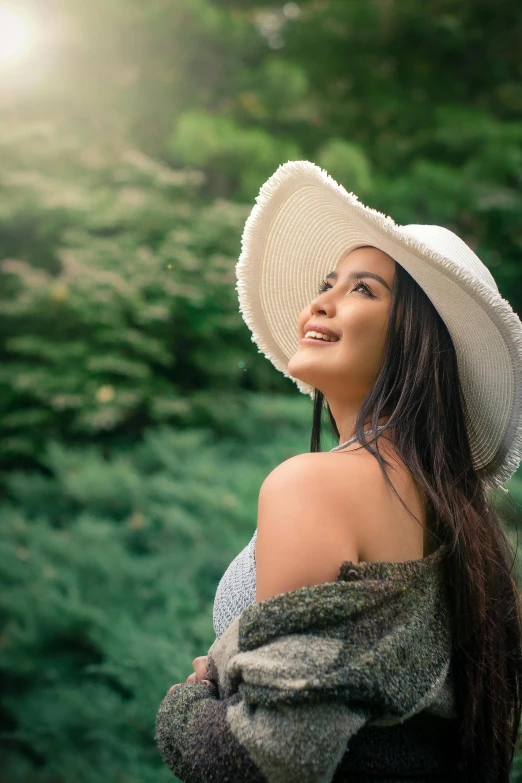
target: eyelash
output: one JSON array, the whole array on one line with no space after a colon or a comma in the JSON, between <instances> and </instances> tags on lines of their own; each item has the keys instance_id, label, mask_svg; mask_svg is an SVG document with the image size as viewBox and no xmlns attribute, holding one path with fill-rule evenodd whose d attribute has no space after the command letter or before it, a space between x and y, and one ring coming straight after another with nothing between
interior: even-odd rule
<instances>
[{"instance_id":1,"label":"eyelash","mask_svg":"<svg viewBox=\"0 0 522 783\"><path fill-rule=\"evenodd\" d=\"M359 280L354 287L351 292L362 286L366 289L366 295L371 298L375 298L375 297L370 290L366 284ZM318 295L324 292L330 284L325 280L323 280L320 286L318 291Z\"/></svg>"}]
</instances>

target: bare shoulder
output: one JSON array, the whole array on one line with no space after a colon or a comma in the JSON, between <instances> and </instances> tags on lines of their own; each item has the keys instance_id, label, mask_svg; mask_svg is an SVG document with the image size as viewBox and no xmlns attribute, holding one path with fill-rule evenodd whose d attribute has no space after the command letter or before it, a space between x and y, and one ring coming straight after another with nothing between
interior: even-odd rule
<instances>
[{"instance_id":1,"label":"bare shoulder","mask_svg":"<svg viewBox=\"0 0 522 783\"><path fill-rule=\"evenodd\" d=\"M379 453L384 460L388 481L377 459L365 449L337 453L343 461L353 461L354 456L359 455L358 467L350 472L357 476L360 484L359 498L363 503L363 509L359 505L361 524L358 530L358 549L360 561L399 561L419 559L434 551L436 544L431 536L428 523L428 507L426 498L392 442L383 436L379 441ZM355 499L348 493L348 501L352 504Z\"/></svg>"},{"instance_id":2,"label":"bare shoulder","mask_svg":"<svg viewBox=\"0 0 522 783\"><path fill-rule=\"evenodd\" d=\"M319 584L336 580L343 560L358 562L357 528L360 511L346 500L350 496L356 497L356 488L360 488L361 477L367 470L364 460L340 460L337 454L318 452L297 455L281 463L267 476L259 491L256 550L256 597L257 601L307 585Z\"/></svg>"},{"instance_id":3,"label":"bare shoulder","mask_svg":"<svg viewBox=\"0 0 522 783\"><path fill-rule=\"evenodd\" d=\"M422 558L425 547L425 505L411 477L394 454L393 450L385 447L381 452L389 462L388 475L399 495L422 525L408 514L389 486L376 459L363 449L351 452L321 452L296 455L277 466L264 480L259 494L256 550L256 600L260 601L273 595L302 587L336 580L342 561L398 561Z\"/></svg>"}]
</instances>

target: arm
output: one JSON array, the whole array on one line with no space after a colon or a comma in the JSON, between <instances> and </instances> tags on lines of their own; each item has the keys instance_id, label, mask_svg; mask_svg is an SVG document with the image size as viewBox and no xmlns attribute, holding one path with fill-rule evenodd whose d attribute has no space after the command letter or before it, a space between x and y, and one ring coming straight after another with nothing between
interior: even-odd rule
<instances>
[{"instance_id":1,"label":"arm","mask_svg":"<svg viewBox=\"0 0 522 783\"><path fill-rule=\"evenodd\" d=\"M451 653L451 640L437 581L378 577L306 587L289 593L277 595L247 608L214 643L208 653L211 687L200 683L185 683L167 694L158 711L155 738L164 763L185 783L330 783L352 737L367 723L375 725L395 725L438 702L436 713L443 717L452 717L452 695L443 691Z\"/></svg>"},{"instance_id":2,"label":"arm","mask_svg":"<svg viewBox=\"0 0 522 783\"><path fill-rule=\"evenodd\" d=\"M267 783L229 728L227 720L227 710L238 698L219 699L216 685L209 686L196 682L184 684L167 694L161 703L156 719L155 741L163 761L174 774L184 783L243 783L247 781L254 783Z\"/></svg>"},{"instance_id":3,"label":"arm","mask_svg":"<svg viewBox=\"0 0 522 783\"><path fill-rule=\"evenodd\" d=\"M348 739L367 721L368 715L362 710L349 708L333 698L317 703L278 703L281 683L273 689L265 688L267 705L263 706L259 701L263 686L252 685L250 692L240 684L239 691L227 698L219 699L217 686L210 687L199 683L187 683L168 693L161 703L156 722L156 741L164 763L184 783L316 783L329 783L345 751ZM270 679L270 652L267 648L262 661L256 660L256 651L237 654L228 664L233 669L251 670L255 681Z\"/></svg>"},{"instance_id":4,"label":"arm","mask_svg":"<svg viewBox=\"0 0 522 783\"><path fill-rule=\"evenodd\" d=\"M273 595L284 593L305 586L335 581L342 561L358 562L358 519L368 515L367 505L363 511L361 484L367 480L365 464L361 460L350 462L339 460L335 454L321 453L304 453L291 458L276 467L265 479L259 492L256 550L256 601L261 601Z\"/></svg>"}]
</instances>

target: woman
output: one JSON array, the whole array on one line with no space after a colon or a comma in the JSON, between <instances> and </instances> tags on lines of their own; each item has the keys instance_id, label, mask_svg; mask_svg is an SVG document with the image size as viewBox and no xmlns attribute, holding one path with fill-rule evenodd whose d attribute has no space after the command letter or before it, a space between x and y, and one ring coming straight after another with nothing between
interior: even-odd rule
<instances>
[{"instance_id":1,"label":"woman","mask_svg":"<svg viewBox=\"0 0 522 783\"><path fill-rule=\"evenodd\" d=\"M314 402L311 452L286 460L267 477L260 491L257 528L249 545L234 560L218 586L214 608L216 640L204 658L194 660L195 674L169 690L158 711L155 737L163 760L177 776L186 781L324 781L415 780L508 782L521 715L522 631L518 588L512 574L512 556L498 516L487 493L514 475L522 457L522 324L498 290L488 269L459 237L441 226L404 226L361 204L315 165L300 160L282 165L263 187L244 229L242 254L237 267L240 309L260 350ZM320 452L321 413L325 407L340 444L329 453Z\"/></svg>"}]
</instances>

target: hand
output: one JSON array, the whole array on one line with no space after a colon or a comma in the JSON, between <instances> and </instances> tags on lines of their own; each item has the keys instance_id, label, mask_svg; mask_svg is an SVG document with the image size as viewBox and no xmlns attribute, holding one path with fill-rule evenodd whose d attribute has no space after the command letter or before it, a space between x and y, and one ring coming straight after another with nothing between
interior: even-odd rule
<instances>
[{"instance_id":1,"label":"hand","mask_svg":"<svg viewBox=\"0 0 522 783\"><path fill-rule=\"evenodd\" d=\"M187 677L187 682L193 682L199 680L203 681L208 673L207 660L207 656L199 656L194 659L192 663L194 671L192 674Z\"/></svg>"},{"instance_id":2,"label":"hand","mask_svg":"<svg viewBox=\"0 0 522 783\"><path fill-rule=\"evenodd\" d=\"M193 664L194 672L188 676L186 682L194 682L199 681L205 684L212 685L211 681L205 678L205 674L208 674L207 661L207 656L199 656L194 659L192 663ZM168 691L169 693L175 688L185 683L179 683L172 686Z\"/></svg>"}]
</instances>

